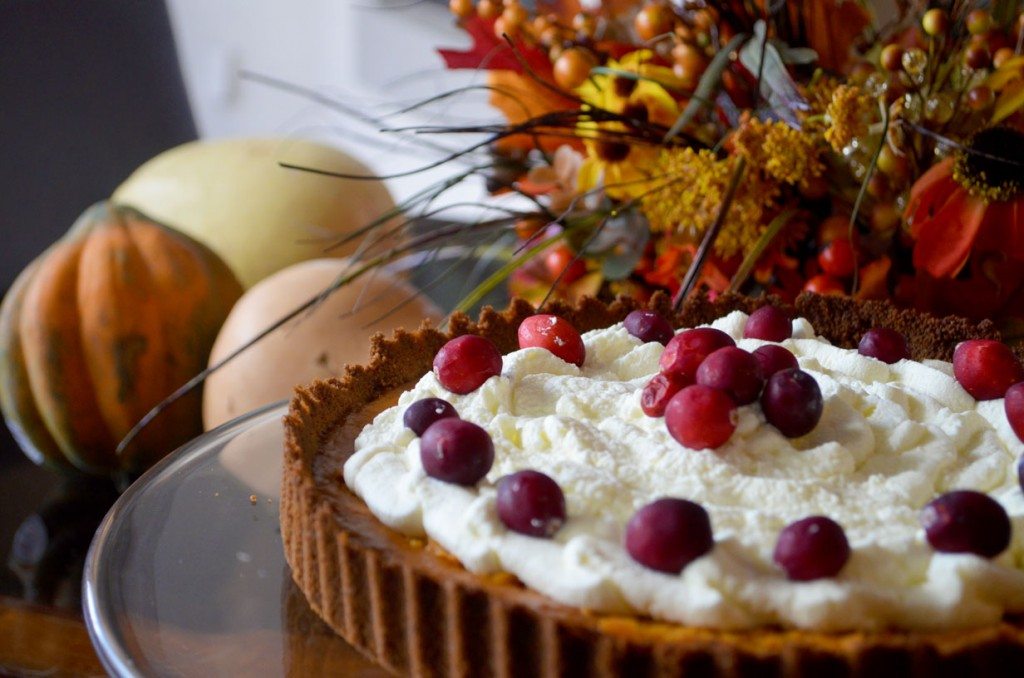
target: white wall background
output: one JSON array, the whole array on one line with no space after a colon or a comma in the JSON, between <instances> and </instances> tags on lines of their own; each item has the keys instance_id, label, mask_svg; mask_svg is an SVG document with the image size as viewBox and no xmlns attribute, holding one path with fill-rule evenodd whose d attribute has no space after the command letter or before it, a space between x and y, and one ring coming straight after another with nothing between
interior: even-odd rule
<instances>
[{"instance_id":1,"label":"white wall background","mask_svg":"<svg viewBox=\"0 0 1024 678\"><path fill-rule=\"evenodd\" d=\"M243 71L256 72L326 94L368 114L383 114L465 84L483 81L483 73L446 71L436 51L437 46L466 47L470 40L455 24L445 4L426 2L406 5L368 0L302 0L294 3L277 0L167 0L189 98L201 136L299 136L326 141L353 153L379 174L408 170L440 157L410 145L319 104L242 78ZM464 99L432 107L430 111L388 120L390 124L449 124L467 120L497 119L478 94L473 101ZM454 165L439 170L387 182L397 200L427 185L452 174ZM452 194L447 201L478 200L483 194L481 183L473 181ZM459 147L465 140L434 138L450 147Z\"/></svg>"}]
</instances>

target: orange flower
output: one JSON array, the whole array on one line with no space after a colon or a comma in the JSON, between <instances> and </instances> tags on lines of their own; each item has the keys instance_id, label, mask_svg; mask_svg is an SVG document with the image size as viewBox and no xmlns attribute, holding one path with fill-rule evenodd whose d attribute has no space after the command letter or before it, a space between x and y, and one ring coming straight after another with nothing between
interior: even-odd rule
<instances>
[{"instance_id":1,"label":"orange flower","mask_svg":"<svg viewBox=\"0 0 1024 678\"><path fill-rule=\"evenodd\" d=\"M939 162L922 175L912 188L905 215L914 238L913 263L916 269L936 278L953 278L962 270L973 252L1002 252L1011 260L1024 261L1024 159L1024 134L1008 127L995 127L982 130L952 157Z\"/></svg>"}]
</instances>

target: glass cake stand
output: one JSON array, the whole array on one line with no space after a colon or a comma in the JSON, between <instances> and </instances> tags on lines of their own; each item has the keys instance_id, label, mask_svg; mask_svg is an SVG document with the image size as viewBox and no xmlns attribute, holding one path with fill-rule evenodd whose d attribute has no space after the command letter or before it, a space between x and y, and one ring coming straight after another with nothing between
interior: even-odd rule
<instances>
[{"instance_id":1,"label":"glass cake stand","mask_svg":"<svg viewBox=\"0 0 1024 678\"><path fill-rule=\"evenodd\" d=\"M310 609L294 584L283 555L278 508L285 404L278 402L196 438L147 472L120 497L100 526L90 548L84 575L84 611L90 634L104 666L115 676L303 675L330 674L365 677L387 675L332 632Z\"/></svg>"}]
</instances>

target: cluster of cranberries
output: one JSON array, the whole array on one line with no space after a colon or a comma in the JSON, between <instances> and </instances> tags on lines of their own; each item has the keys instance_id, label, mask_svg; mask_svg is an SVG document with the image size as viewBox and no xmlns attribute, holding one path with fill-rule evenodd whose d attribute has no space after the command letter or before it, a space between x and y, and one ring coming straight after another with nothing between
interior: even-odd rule
<instances>
[{"instance_id":1,"label":"cluster of cranberries","mask_svg":"<svg viewBox=\"0 0 1024 678\"><path fill-rule=\"evenodd\" d=\"M494 458L493 443L488 433L481 427L461 419L452 404L438 398L427 398L412 403L403 413L403 424L420 437L420 457L425 472L430 476L446 482L468 486L475 485L490 471ZM556 481L539 471L521 470L498 480L496 505L499 518L510 530L535 537L551 537L567 519L564 495ZM464 335L448 341L436 354L432 367L440 384L449 391L458 394L472 393L489 379L501 373L503 362L500 352L488 339L474 335ZM585 358L585 347L578 331L564 319L551 315L535 315L524 320L517 331L520 348L543 348L567 362L582 366Z\"/></svg>"},{"instance_id":2,"label":"cluster of cranberries","mask_svg":"<svg viewBox=\"0 0 1024 678\"><path fill-rule=\"evenodd\" d=\"M799 369L795 355L777 344L766 344L751 353L737 347L730 336L717 329L704 327L687 330L675 335L653 335L634 331L632 327L669 326L662 318L658 324L650 318L656 314L637 310L626 319L626 329L643 341L660 341L666 345L659 362L660 371L644 388L641 394L641 407L649 417L664 416L669 433L684 446L694 449L717 448L728 440L735 429L735 408L759 400L766 419L787 437L798 437L811 431L820 419L823 407L821 392L814 378ZM791 323L782 311L772 306L765 306L751 314L744 331L744 337L779 342L791 337Z\"/></svg>"},{"instance_id":3,"label":"cluster of cranberries","mask_svg":"<svg viewBox=\"0 0 1024 678\"><path fill-rule=\"evenodd\" d=\"M718 448L733 434L735 407L759 400L766 419L787 437L809 433L819 421L823 407L821 392L813 377L799 369L794 355L779 344L766 344L751 353L741 350L726 333L705 326L676 334L666 319L652 311L634 311L624 320L626 330L641 341L665 344L658 373L644 388L640 403L649 416L665 416L669 433L687 448ZM420 457L427 475L454 484L475 485L490 471L494 457L493 443L485 429L461 419L452 404L437 397L414 401L404 412L403 423L420 437ZM626 526L625 549L636 562L659 572L676 573L712 549L714 542L709 516L701 505L680 498L661 498L638 509ZM953 490L926 505L920 517L928 542L938 551L994 557L1007 548L1011 534L1010 520L1000 504L981 492ZM1024 441L1024 369L1007 346L992 340L970 340L958 346L954 355L954 374L958 382L977 400L1005 397L1006 415L1015 433ZM772 557L792 581L808 581L837 575L851 556L843 527L826 516L811 516L790 524L781 531ZM539 471L521 470L498 480L496 505L499 518L510 530L535 537L551 537L566 520L565 496L556 481ZM435 355L434 371L440 384L457 395L471 392L502 371L502 357L496 347L485 338L468 334L450 341ZM586 349L578 331L564 319L551 315L534 315L523 321L518 330L519 348L543 348L567 362L582 366ZM874 328L864 334L857 349L862 354L891 364L911 356L904 336L888 328ZM750 314L743 337L779 342L791 337L791 323L782 311L769 305ZM1024 458L1018 472L1024 489Z\"/></svg>"}]
</instances>

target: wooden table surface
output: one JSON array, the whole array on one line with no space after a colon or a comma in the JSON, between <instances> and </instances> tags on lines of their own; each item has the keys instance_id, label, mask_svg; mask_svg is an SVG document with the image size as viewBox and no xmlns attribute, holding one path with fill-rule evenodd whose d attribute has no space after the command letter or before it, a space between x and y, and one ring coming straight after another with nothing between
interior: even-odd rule
<instances>
[{"instance_id":1,"label":"wooden table surface","mask_svg":"<svg viewBox=\"0 0 1024 678\"><path fill-rule=\"evenodd\" d=\"M115 496L111 488L92 484L68 488L60 477L37 467L25 459L4 426L0 426L0 551L4 554L0 566L0 674L20 676L85 676L106 675L92 647L81 615L80 598L81 565L93 531Z\"/></svg>"}]
</instances>

